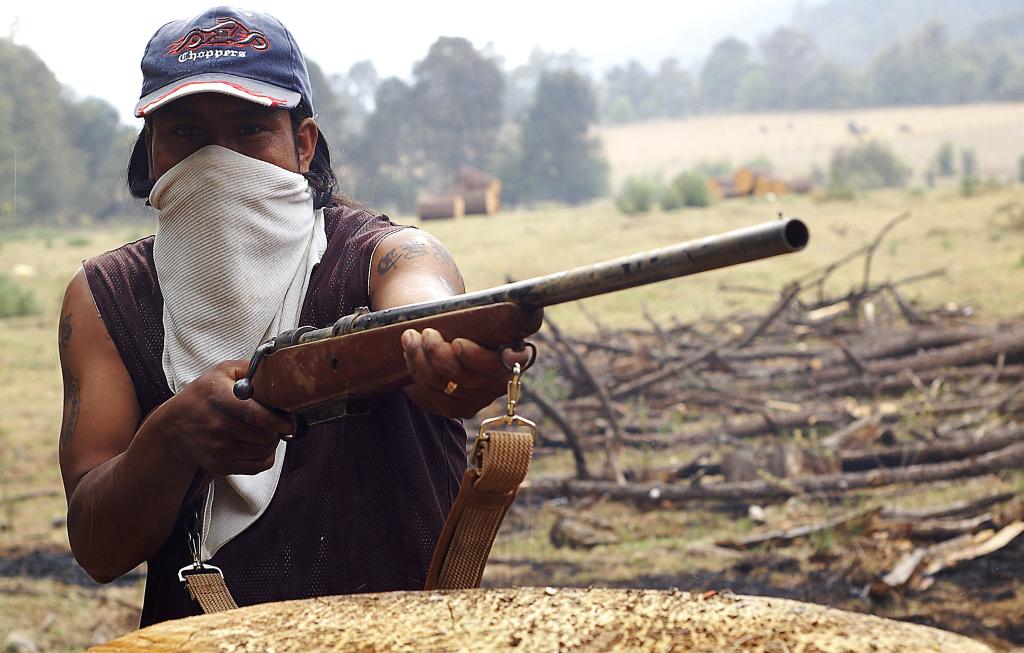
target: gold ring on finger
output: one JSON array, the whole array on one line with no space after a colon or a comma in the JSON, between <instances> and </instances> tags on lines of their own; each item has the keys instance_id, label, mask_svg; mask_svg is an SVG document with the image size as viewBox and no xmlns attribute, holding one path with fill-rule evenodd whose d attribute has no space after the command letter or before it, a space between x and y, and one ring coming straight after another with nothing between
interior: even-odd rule
<instances>
[{"instance_id":1,"label":"gold ring on finger","mask_svg":"<svg viewBox=\"0 0 1024 653\"><path fill-rule=\"evenodd\" d=\"M454 381L449 381L443 391L447 395L451 396L456 391L458 387L458 383Z\"/></svg>"}]
</instances>

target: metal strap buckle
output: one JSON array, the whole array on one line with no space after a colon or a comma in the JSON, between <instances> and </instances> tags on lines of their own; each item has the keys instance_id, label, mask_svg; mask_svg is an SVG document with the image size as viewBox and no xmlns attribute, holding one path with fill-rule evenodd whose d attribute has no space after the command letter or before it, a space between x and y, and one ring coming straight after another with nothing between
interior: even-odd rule
<instances>
[{"instance_id":1,"label":"metal strap buckle","mask_svg":"<svg viewBox=\"0 0 1024 653\"><path fill-rule=\"evenodd\" d=\"M223 578L223 572L219 567L199 562L181 568L178 573L179 581L183 583L187 581L187 576L206 573L215 573Z\"/></svg>"},{"instance_id":2,"label":"metal strap buckle","mask_svg":"<svg viewBox=\"0 0 1024 653\"><path fill-rule=\"evenodd\" d=\"M505 415L483 420L469 458L478 469L482 458L482 445L490 440L487 432L492 426L496 425L529 431L535 444L537 430L536 423L517 414L516 410L521 396L522 385L521 380L523 369L519 362L512 367L512 376L508 383L508 391L507 410Z\"/></svg>"},{"instance_id":3,"label":"metal strap buckle","mask_svg":"<svg viewBox=\"0 0 1024 653\"><path fill-rule=\"evenodd\" d=\"M202 537L200 529L202 527L194 522L193 527L188 529L186 535L189 549L194 563L185 566L180 569L178 573L179 582L186 582L186 576L203 573L210 573L215 572L223 578L223 573L221 569L215 566L203 563L201 559Z\"/></svg>"}]
</instances>

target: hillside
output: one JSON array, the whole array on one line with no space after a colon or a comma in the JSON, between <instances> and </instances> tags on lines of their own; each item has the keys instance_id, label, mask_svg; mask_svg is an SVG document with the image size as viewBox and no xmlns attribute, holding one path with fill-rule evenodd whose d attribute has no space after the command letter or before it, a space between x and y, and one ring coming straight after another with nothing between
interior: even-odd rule
<instances>
[{"instance_id":1,"label":"hillside","mask_svg":"<svg viewBox=\"0 0 1024 653\"><path fill-rule=\"evenodd\" d=\"M735 165L760 157L768 158L782 176L807 175L815 164L826 171L833 148L857 142L847 126L852 121L867 130L865 137L879 139L889 144L914 170L915 183L923 183L924 171L942 143L948 140L956 146L973 148L977 155L982 177L1010 178L1016 174L1017 161L1024 153L1024 102L933 107L911 107L710 116L702 116L681 120L663 120L603 127L598 130L611 166L613 188L617 188L627 176L642 174L661 174L667 178L702 161L726 160Z\"/></svg>"},{"instance_id":2,"label":"hillside","mask_svg":"<svg viewBox=\"0 0 1024 653\"><path fill-rule=\"evenodd\" d=\"M984 23L1024 10L1019 0L829 0L821 5L808 7L798 5L792 20L792 27L811 36L827 55L848 64L860 67L866 65L883 48L915 31L928 22L938 22L946 26L955 41L969 37L976 28Z\"/></svg>"}]
</instances>

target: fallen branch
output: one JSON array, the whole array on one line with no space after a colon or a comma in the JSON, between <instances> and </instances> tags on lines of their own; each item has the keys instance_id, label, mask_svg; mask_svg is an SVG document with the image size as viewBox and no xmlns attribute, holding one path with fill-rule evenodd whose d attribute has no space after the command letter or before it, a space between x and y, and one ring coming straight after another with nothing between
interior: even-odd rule
<instances>
[{"instance_id":1,"label":"fallen branch","mask_svg":"<svg viewBox=\"0 0 1024 653\"><path fill-rule=\"evenodd\" d=\"M862 525L880 512L879 508L852 511L817 524L804 525L784 530L777 530L737 540L720 540L714 543L719 546L743 550L765 545L787 544L795 540L801 539L817 533L842 527L858 528L857 524Z\"/></svg>"},{"instance_id":2,"label":"fallen branch","mask_svg":"<svg viewBox=\"0 0 1024 653\"><path fill-rule=\"evenodd\" d=\"M881 469L863 472L824 475L786 480L791 489L763 481L751 481L686 485L651 483L623 485L600 481L582 481L546 478L529 481L532 491L540 498L602 496L610 499L650 504L661 501L684 502L698 500L726 501L736 503L764 502L785 499L799 493L827 494L904 483L926 482L976 476L1024 465L1024 443L1019 443L1004 449L963 461L917 465L894 469Z\"/></svg>"},{"instance_id":3,"label":"fallen branch","mask_svg":"<svg viewBox=\"0 0 1024 653\"><path fill-rule=\"evenodd\" d=\"M867 589L870 596L877 599L886 597L892 592L907 589L914 591L922 591L934 584L934 576L940 571L954 567L959 563L993 553L1011 542L1024 531L1024 521L1017 520L1003 527L997 531L989 529L974 533L968 533L950 540L926 547L919 547L902 558L889 573L870 583Z\"/></svg>"}]
</instances>

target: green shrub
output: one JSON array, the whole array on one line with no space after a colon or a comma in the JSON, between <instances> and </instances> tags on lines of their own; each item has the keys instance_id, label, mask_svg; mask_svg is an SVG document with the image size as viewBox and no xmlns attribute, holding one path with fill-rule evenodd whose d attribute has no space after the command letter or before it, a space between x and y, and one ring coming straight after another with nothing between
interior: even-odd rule
<instances>
[{"instance_id":1,"label":"green shrub","mask_svg":"<svg viewBox=\"0 0 1024 653\"><path fill-rule=\"evenodd\" d=\"M980 189L981 184L977 174L978 167L976 154L973 149L967 148L961 149L961 170L962 174L960 190L961 194L966 197L975 195Z\"/></svg>"},{"instance_id":2,"label":"green shrub","mask_svg":"<svg viewBox=\"0 0 1024 653\"><path fill-rule=\"evenodd\" d=\"M40 312L34 293L29 289L20 286L5 274L0 273L0 318L29 315Z\"/></svg>"},{"instance_id":3,"label":"green shrub","mask_svg":"<svg viewBox=\"0 0 1024 653\"><path fill-rule=\"evenodd\" d=\"M746 161L740 166L743 168L747 168L754 171L765 174L769 174L775 172L775 165L763 154Z\"/></svg>"},{"instance_id":4,"label":"green shrub","mask_svg":"<svg viewBox=\"0 0 1024 653\"><path fill-rule=\"evenodd\" d=\"M704 175L693 172L683 172L676 176L664 191L661 198L661 208L667 211L674 210L684 207L707 207L710 203L710 197Z\"/></svg>"},{"instance_id":5,"label":"green shrub","mask_svg":"<svg viewBox=\"0 0 1024 653\"><path fill-rule=\"evenodd\" d=\"M976 154L973 149L967 148L963 148L961 151L961 171L964 178L977 178L977 159Z\"/></svg>"},{"instance_id":6,"label":"green shrub","mask_svg":"<svg viewBox=\"0 0 1024 653\"><path fill-rule=\"evenodd\" d=\"M951 176L955 173L954 166L954 149L952 143L947 141L940 146L935 158L935 175L942 177Z\"/></svg>"},{"instance_id":7,"label":"green shrub","mask_svg":"<svg viewBox=\"0 0 1024 653\"><path fill-rule=\"evenodd\" d=\"M851 148L838 148L833 152L830 171L830 184L835 183L853 190L864 190L887 187L902 187L911 175L911 168L900 160L887 145L875 140L871 140L857 145Z\"/></svg>"},{"instance_id":8,"label":"green shrub","mask_svg":"<svg viewBox=\"0 0 1024 653\"><path fill-rule=\"evenodd\" d=\"M833 170L825 190L824 199L828 201L850 201L855 199L855 191L840 180Z\"/></svg>"},{"instance_id":9,"label":"green shrub","mask_svg":"<svg viewBox=\"0 0 1024 653\"><path fill-rule=\"evenodd\" d=\"M664 185L658 178L647 176L649 177L631 177L627 178L620 193L616 199L616 207L625 214L635 214L648 212L659 200L664 193Z\"/></svg>"},{"instance_id":10,"label":"green shrub","mask_svg":"<svg viewBox=\"0 0 1024 653\"><path fill-rule=\"evenodd\" d=\"M704 160L697 163L693 168L693 172L706 176L718 177L731 176L733 168L730 162L726 159L712 161Z\"/></svg>"}]
</instances>

